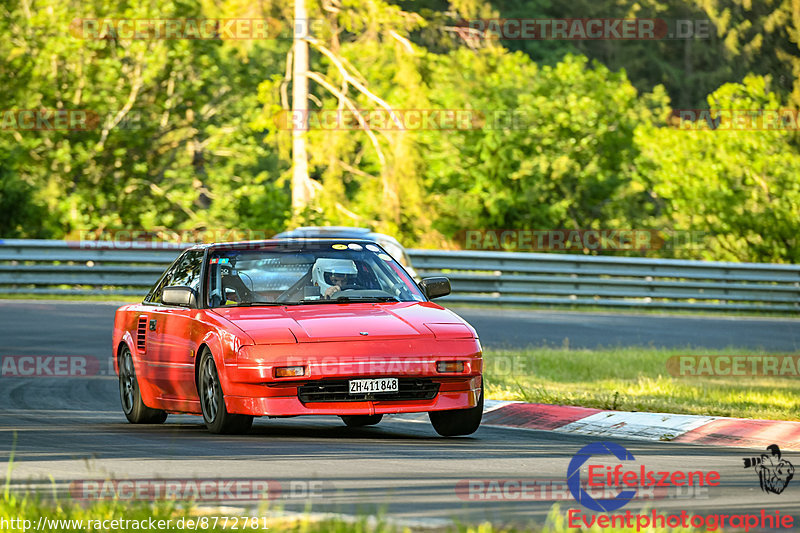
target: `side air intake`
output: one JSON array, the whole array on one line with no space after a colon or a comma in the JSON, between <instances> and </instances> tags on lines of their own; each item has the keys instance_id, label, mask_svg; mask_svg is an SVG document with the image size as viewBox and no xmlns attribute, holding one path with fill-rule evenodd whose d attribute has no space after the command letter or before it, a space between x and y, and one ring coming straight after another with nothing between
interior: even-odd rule
<instances>
[{"instance_id":1,"label":"side air intake","mask_svg":"<svg viewBox=\"0 0 800 533\"><path fill-rule=\"evenodd\" d=\"M147 315L142 315L138 317L137 340L137 351L144 352L146 348Z\"/></svg>"}]
</instances>

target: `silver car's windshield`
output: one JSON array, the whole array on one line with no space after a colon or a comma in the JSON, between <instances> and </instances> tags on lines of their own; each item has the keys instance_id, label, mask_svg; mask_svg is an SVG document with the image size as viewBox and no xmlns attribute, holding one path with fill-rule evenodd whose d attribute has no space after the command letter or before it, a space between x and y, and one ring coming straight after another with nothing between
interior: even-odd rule
<instances>
[{"instance_id":1,"label":"silver car's windshield","mask_svg":"<svg viewBox=\"0 0 800 533\"><path fill-rule=\"evenodd\" d=\"M310 304L425 300L419 289L398 263L378 245L343 241L291 246L283 245L240 246L213 250L208 256L208 303L210 307L266 305L301 305Z\"/></svg>"}]
</instances>

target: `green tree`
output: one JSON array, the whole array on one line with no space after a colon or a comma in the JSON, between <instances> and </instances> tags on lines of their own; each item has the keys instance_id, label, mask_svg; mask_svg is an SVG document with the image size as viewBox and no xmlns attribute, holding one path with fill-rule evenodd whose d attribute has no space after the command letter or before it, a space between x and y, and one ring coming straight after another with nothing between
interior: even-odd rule
<instances>
[{"instance_id":1,"label":"green tree","mask_svg":"<svg viewBox=\"0 0 800 533\"><path fill-rule=\"evenodd\" d=\"M423 86L419 69L425 50L413 45L408 38L411 31L423 22L421 18L380 0L343 2L327 9L309 2L309 17L326 22L315 26L316 32L309 38L312 54L309 76L312 96L311 117L321 111L340 111L358 117L355 123L340 128L324 129L312 125L307 137L309 157L309 174L318 190L313 202L297 223L367 225L386 232L405 235L407 242L421 242L427 233L428 222L418 169L422 157L415 143L414 132L371 127L367 117L371 111L378 111L390 118L393 110L425 107L428 88ZM286 129L286 122L272 120L289 110L286 93L293 80L276 74L262 84L259 95L266 109L259 125L270 130L271 137L281 148L281 157L288 158L290 131Z\"/></svg>"},{"instance_id":2,"label":"green tree","mask_svg":"<svg viewBox=\"0 0 800 533\"><path fill-rule=\"evenodd\" d=\"M481 110L488 118L483 127L452 132L431 132L425 145L430 151L425 183L435 196L440 211L436 226L448 236L463 229L488 227L541 229L601 227L614 218L618 210L614 200L630 179L629 168L636 152L632 136L645 108L637 99L637 94L623 73L613 73L598 63L591 67L582 56L568 56L555 66L539 67L520 52L511 54L494 47L474 52L462 49L433 60L431 85L438 88L432 100L438 108Z\"/></svg>"},{"instance_id":3,"label":"green tree","mask_svg":"<svg viewBox=\"0 0 800 533\"><path fill-rule=\"evenodd\" d=\"M70 25L77 18L144 19L201 18L205 15L199 2L160 2L157 8L146 2L132 2L121 8L104 0L87 3L40 0L33 8L25 2L5 11L1 26L7 36L0 46L9 68L2 71L4 95L18 109L79 109L99 118L88 131L47 131L13 132L22 155L15 160L14 175L35 187L38 197L59 222L56 237L83 229L127 228L172 229L229 226L240 222L238 210L251 211L261 206L271 210L259 217L260 225L279 230L284 224L288 203L287 191L276 182L280 162L261 141L261 135L249 125L259 112L256 90L261 69L280 68L276 40L257 43L244 53L223 40L84 38Z\"/></svg>"},{"instance_id":4,"label":"green tree","mask_svg":"<svg viewBox=\"0 0 800 533\"><path fill-rule=\"evenodd\" d=\"M766 0L762 1L740 0L695 0L713 21L725 46L727 61L732 65L735 78L728 81L739 81L748 73L771 76L773 90L783 97L791 94L789 103L796 108L800 106L800 25L800 0Z\"/></svg>"},{"instance_id":5,"label":"green tree","mask_svg":"<svg viewBox=\"0 0 800 533\"><path fill-rule=\"evenodd\" d=\"M655 206L653 226L706 235L705 241L663 252L678 257L720 260L767 262L797 262L800 258L800 244L798 240L800 197L800 155L792 145L793 131L789 129L747 131L726 126L724 121L719 129L711 129L701 122L695 130L643 124L636 132L636 142L642 152L637 159L637 183L651 195ZM716 109L779 109L782 103L777 94L769 90L769 78L749 76L740 84L726 84L709 97L709 106Z\"/></svg>"}]
</instances>

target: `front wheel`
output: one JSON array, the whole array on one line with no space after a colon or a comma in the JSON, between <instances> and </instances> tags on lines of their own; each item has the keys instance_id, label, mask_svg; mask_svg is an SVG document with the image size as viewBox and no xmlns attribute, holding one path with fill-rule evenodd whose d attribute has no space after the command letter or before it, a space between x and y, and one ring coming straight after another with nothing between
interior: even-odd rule
<instances>
[{"instance_id":1,"label":"front wheel","mask_svg":"<svg viewBox=\"0 0 800 533\"><path fill-rule=\"evenodd\" d=\"M198 381L198 390L204 422L209 432L217 434L232 434L245 433L252 427L253 416L228 413L224 401L224 396L214 360L210 351L205 349L201 358Z\"/></svg>"},{"instance_id":2,"label":"front wheel","mask_svg":"<svg viewBox=\"0 0 800 533\"><path fill-rule=\"evenodd\" d=\"M340 417L347 427L363 427L377 424L383 419L383 414L376 414L374 415L341 415Z\"/></svg>"},{"instance_id":3,"label":"front wheel","mask_svg":"<svg viewBox=\"0 0 800 533\"><path fill-rule=\"evenodd\" d=\"M429 418L434 428L439 435L444 436L451 436L468 435L474 433L478 428L481 422L484 403L484 387L482 381L479 401L477 405L471 408L429 412Z\"/></svg>"},{"instance_id":4,"label":"front wheel","mask_svg":"<svg viewBox=\"0 0 800 533\"><path fill-rule=\"evenodd\" d=\"M129 422L136 424L159 424L165 422L168 416L165 411L151 408L146 406L142 399L130 349L125 345L120 352L118 361L119 369L119 384L121 404L125 415Z\"/></svg>"}]
</instances>

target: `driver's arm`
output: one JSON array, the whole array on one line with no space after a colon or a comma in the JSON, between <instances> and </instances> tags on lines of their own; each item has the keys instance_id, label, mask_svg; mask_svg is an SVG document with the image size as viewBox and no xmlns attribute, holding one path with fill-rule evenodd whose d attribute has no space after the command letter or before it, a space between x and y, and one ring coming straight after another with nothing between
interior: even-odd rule
<instances>
[{"instance_id":1,"label":"driver's arm","mask_svg":"<svg viewBox=\"0 0 800 533\"><path fill-rule=\"evenodd\" d=\"M341 289L338 285L333 285L328 288L325 292L324 296L328 298L332 296L334 294L342 290Z\"/></svg>"}]
</instances>

